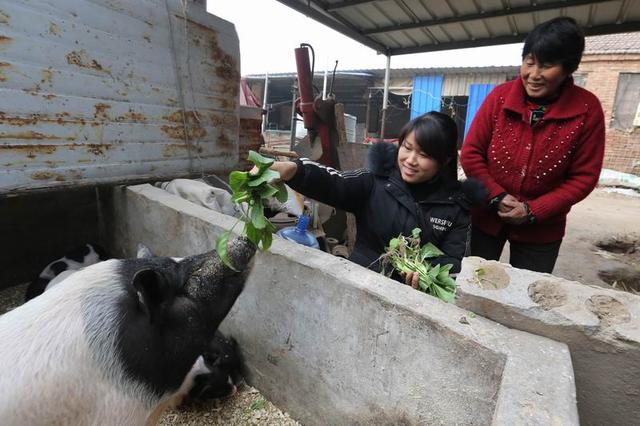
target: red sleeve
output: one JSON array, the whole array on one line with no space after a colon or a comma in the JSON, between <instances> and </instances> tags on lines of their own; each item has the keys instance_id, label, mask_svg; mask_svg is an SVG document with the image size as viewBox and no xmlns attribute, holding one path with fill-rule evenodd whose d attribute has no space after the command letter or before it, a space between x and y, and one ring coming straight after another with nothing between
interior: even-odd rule
<instances>
[{"instance_id":1,"label":"red sleeve","mask_svg":"<svg viewBox=\"0 0 640 426\"><path fill-rule=\"evenodd\" d=\"M590 194L597 184L602 167L605 145L605 128L603 111L598 102L591 117L585 119L585 130L582 138L582 142L576 150L565 179L559 186L537 198L528 202L530 208L536 219L541 221L558 214L569 211L572 205L576 204Z\"/></svg>"},{"instance_id":2,"label":"red sleeve","mask_svg":"<svg viewBox=\"0 0 640 426\"><path fill-rule=\"evenodd\" d=\"M489 174L487 152L492 136L493 126L491 117L497 101L496 90L493 90L487 97L476 114L470 127L469 131L462 148L460 160L461 165L466 175L478 179L487 188L489 200L506 191L503 187L498 184L493 177Z\"/></svg>"}]
</instances>

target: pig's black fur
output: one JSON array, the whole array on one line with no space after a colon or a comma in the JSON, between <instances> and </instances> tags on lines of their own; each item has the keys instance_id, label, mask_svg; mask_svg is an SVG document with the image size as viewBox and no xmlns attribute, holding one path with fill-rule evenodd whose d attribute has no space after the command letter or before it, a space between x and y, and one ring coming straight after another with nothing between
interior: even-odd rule
<instances>
[{"instance_id":1,"label":"pig's black fur","mask_svg":"<svg viewBox=\"0 0 640 426\"><path fill-rule=\"evenodd\" d=\"M51 280L63 272L72 269L76 270L90 265L96 263L94 257L88 256L93 253L97 254L97 261L107 260L109 257L104 249L96 244L86 244L75 248L68 252L62 257L50 263L44 268L37 278L32 281L27 288L25 296L25 302L30 300L38 296L44 292ZM70 262L78 262L76 264Z\"/></svg>"},{"instance_id":2,"label":"pig's black fur","mask_svg":"<svg viewBox=\"0 0 640 426\"><path fill-rule=\"evenodd\" d=\"M237 386L242 379L242 362L237 343L232 337L228 338L218 331L203 355L204 361L209 373L203 374L199 374L194 377L194 383L192 388L188 394L189 399L193 401L200 401L229 396L235 392Z\"/></svg>"},{"instance_id":3,"label":"pig's black fur","mask_svg":"<svg viewBox=\"0 0 640 426\"><path fill-rule=\"evenodd\" d=\"M205 257L201 255L185 259L179 263L169 258L148 258L123 261L120 273L125 281L124 289L129 293L129 297L123 297L117 310L122 316L120 323L118 350L127 374L144 384L159 397L168 390L177 390L199 355L203 354L213 339L216 329L228 313L243 288L246 274L233 272L225 268L226 272L217 277L223 283L210 286L208 297L216 302L207 302L188 294L186 288L196 271L203 269Z\"/></svg>"}]
</instances>

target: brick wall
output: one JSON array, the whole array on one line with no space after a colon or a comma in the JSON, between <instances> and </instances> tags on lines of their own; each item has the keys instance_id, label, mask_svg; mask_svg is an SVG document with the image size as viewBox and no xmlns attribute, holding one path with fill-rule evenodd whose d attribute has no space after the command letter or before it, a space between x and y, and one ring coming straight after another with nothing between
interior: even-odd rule
<instances>
[{"instance_id":1,"label":"brick wall","mask_svg":"<svg viewBox=\"0 0 640 426\"><path fill-rule=\"evenodd\" d=\"M250 150L258 151L262 143L261 127L262 123L261 108L248 107L242 106L240 110L239 148L239 170L249 170L253 164L247 161L247 155Z\"/></svg>"},{"instance_id":2,"label":"brick wall","mask_svg":"<svg viewBox=\"0 0 640 426\"><path fill-rule=\"evenodd\" d=\"M640 128L636 127L631 132L610 128L619 76L620 73L640 73L640 54L619 54L617 55L585 55L577 72L586 74L586 88L597 96L601 101L605 116L606 128L606 146L604 167L623 172L640 175Z\"/></svg>"}]
</instances>

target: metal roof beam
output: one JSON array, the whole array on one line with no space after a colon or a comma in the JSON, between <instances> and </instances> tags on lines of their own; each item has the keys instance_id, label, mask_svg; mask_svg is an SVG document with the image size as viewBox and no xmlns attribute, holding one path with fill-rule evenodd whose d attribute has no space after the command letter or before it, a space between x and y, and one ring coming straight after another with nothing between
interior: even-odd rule
<instances>
[{"instance_id":1,"label":"metal roof beam","mask_svg":"<svg viewBox=\"0 0 640 426\"><path fill-rule=\"evenodd\" d=\"M611 2L611 0L606 1L588 0L562 0L549 3L535 3L535 5L531 5L478 13L421 21L383 27L360 31L365 35L377 34L419 28L427 26L441 25L476 20L520 14L536 12L546 10L593 4L599 4Z\"/></svg>"},{"instance_id":2,"label":"metal roof beam","mask_svg":"<svg viewBox=\"0 0 640 426\"><path fill-rule=\"evenodd\" d=\"M333 14L329 17L322 11L315 9L312 5L316 5L318 2L310 2L308 7L306 3L302 3L297 0L276 0L281 3L337 31L363 44L380 53L386 53L388 51L387 47L364 35L356 28Z\"/></svg>"},{"instance_id":3,"label":"metal roof beam","mask_svg":"<svg viewBox=\"0 0 640 426\"><path fill-rule=\"evenodd\" d=\"M434 45L417 46L413 47L391 49L389 55L397 55L456 49L515 43L522 42L527 34L521 34L513 36L503 36L492 38L451 42ZM588 36L640 31L640 21L635 21L631 22L618 24L609 24L583 28L584 33Z\"/></svg>"},{"instance_id":4,"label":"metal roof beam","mask_svg":"<svg viewBox=\"0 0 640 426\"><path fill-rule=\"evenodd\" d=\"M372 3L376 1L377 0L346 0L338 3L328 4L325 10L330 11L334 11L336 10L368 3Z\"/></svg>"}]
</instances>

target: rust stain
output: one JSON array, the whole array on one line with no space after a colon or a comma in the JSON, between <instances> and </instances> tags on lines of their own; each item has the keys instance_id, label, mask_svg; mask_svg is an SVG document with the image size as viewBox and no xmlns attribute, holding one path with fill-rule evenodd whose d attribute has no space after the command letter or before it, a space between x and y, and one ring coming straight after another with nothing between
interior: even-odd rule
<instances>
[{"instance_id":1,"label":"rust stain","mask_svg":"<svg viewBox=\"0 0 640 426\"><path fill-rule=\"evenodd\" d=\"M63 175L49 171L39 171L35 172L31 175L32 179L37 180L51 180L53 179L57 181L65 181L65 177Z\"/></svg>"},{"instance_id":2,"label":"rust stain","mask_svg":"<svg viewBox=\"0 0 640 426\"><path fill-rule=\"evenodd\" d=\"M188 123L199 123L200 119L199 115L194 111L177 111L167 116L163 116L164 119L172 122L179 123L184 123L185 121Z\"/></svg>"},{"instance_id":3,"label":"rust stain","mask_svg":"<svg viewBox=\"0 0 640 426\"><path fill-rule=\"evenodd\" d=\"M233 145L232 141L229 138L225 132L220 132L219 136L218 137L218 145L223 146L229 146Z\"/></svg>"},{"instance_id":4,"label":"rust stain","mask_svg":"<svg viewBox=\"0 0 640 426\"><path fill-rule=\"evenodd\" d=\"M204 137L208 134L201 124L201 117L194 111L175 111L175 112L162 118L168 121L179 124L178 126L164 126L161 128L163 132L172 138L183 140L185 139L185 127L187 128L186 137L188 140L199 139Z\"/></svg>"},{"instance_id":5,"label":"rust stain","mask_svg":"<svg viewBox=\"0 0 640 426\"><path fill-rule=\"evenodd\" d=\"M53 71L49 69L42 71L42 76L41 83L48 83L52 86Z\"/></svg>"},{"instance_id":6,"label":"rust stain","mask_svg":"<svg viewBox=\"0 0 640 426\"><path fill-rule=\"evenodd\" d=\"M95 110L94 117L97 119L109 119L108 112L107 110L111 109L111 105L103 103L99 103L94 105Z\"/></svg>"},{"instance_id":7,"label":"rust stain","mask_svg":"<svg viewBox=\"0 0 640 426\"><path fill-rule=\"evenodd\" d=\"M86 148L88 152L97 156L100 155L104 155L107 150L111 149L111 144L85 144L81 146L85 148ZM75 145L78 146L80 145Z\"/></svg>"},{"instance_id":8,"label":"rust stain","mask_svg":"<svg viewBox=\"0 0 640 426\"><path fill-rule=\"evenodd\" d=\"M90 58L85 50L78 51L73 51L69 53L65 56L68 64L75 65L80 67L92 69L110 74L110 70L104 67L94 59Z\"/></svg>"},{"instance_id":9,"label":"rust stain","mask_svg":"<svg viewBox=\"0 0 640 426\"><path fill-rule=\"evenodd\" d=\"M0 46L4 44L8 44L14 40L11 37L0 35Z\"/></svg>"},{"instance_id":10,"label":"rust stain","mask_svg":"<svg viewBox=\"0 0 640 426\"><path fill-rule=\"evenodd\" d=\"M54 35L60 36L60 30L58 26L55 23L51 22L50 21L49 29L49 33L53 34Z\"/></svg>"},{"instance_id":11,"label":"rust stain","mask_svg":"<svg viewBox=\"0 0 640 426\"><path fill-rule=\"evenodd\" d=\"M168 144L163 147L162 152L162 156L166 158L169 158L176 157L180 154L183 154L187 149L185 144Z\"/></svg>"},{"instance_id":12,"label":"rust stain","mask_svg":"<svg viewBox=\"0 0 640 426\"><path fill-rule=\"evenodd\" d=\"M38 115L33 115L29 118L18 117L14 116L7 116L5 112L0 112L0 123L8 125L16 126L20 126L33 125L37 123L39 119Z\"/></svg>"},{"instance_id":13,"label":"rust stain","mask_svg":"<svg viewBox=\"0 0 640 426\"><path fill-rule=\"evenodd\" d=\"M9 23L10 15L9 15L5 12L1 10L0 11L0 24L7 24Z\"/></svg>"},{"instance_id":14,"label":"rust stain","mask_svg":"<svg viewBox=\"0 0 640 426\"><path fill-rule=\"evenodd\" d=\"M54 153L58 147L57 145L40 145L42 144L34 145L22 145L10 144L8 145L0 145L0 150L4 150L11 151L23 154L28 158L33 159L37 157L36 154L46 154L46 155Z\"/></svg>"},{"instance_id":15,"label":"rust stain","mask_svg":"<svg viewBox=\"0 0 640 426\"><path fill-rule=\"evenodd\" d=\"M235 59L221 48L218 43L217 34L214 33L211 39L212 58L215 64L215 73L219 78L223 80L222 84L220 88L221 92L230 96L230 97L237 98L239 93L240 77L239 68Z\"/></svg>"},{"instance_id":16,"label":"rust stain","mask_svg":"<svg viewBox=\"0 0 640 426\"><path fill-rule=\"evenodd\" d=\"M213 126L216 127L221 126L223 121L223 119L218 115L214 113L211 113L210 116L211 121Z\"/></svg>"},{"instance_id":17,"label":"rust stain","mask_svg":"<svg viewBox=\"0 0 640 426\"><path fill-rule=\"evenodd\" d=\"M47 95L42 95L44 99L50 100L56 98L57 96L53 94L45 94Z\"/></svg>"},{"instance_id":18,"label":"rust stain","mask_svg":"<svg viewBox=\"0 0 640 426\"><path fill-rule=\"evenodd\" d=\"M38 140L50 139L51 140L59 140L64 139L58 136L46 134L41 133L32 131L24 131L26 132L10 133L0 133L0 139ZM73 140L73 138L67 138L67 140Z\"/></svg>"},{"instance_id":19,"label":"rust stain","mask_svg":"<svg viewBox=\"0 0 640 426\"><path fill-rule=\"evenodd\" d=\"M171 138L181 140L185 140L185 128L182 126L165 126L160 127L162 131ZM186 136L187 140L199 139L205 137L207 134L206 130L201 127L187 127Z\"/></svg>"},{"instance_id":20,"label":"rust stain","mask_svg":"<svg viewBox=\"0 0 640 426\"><path fill-rule=\"evenodd\" d=\"M86 125L86 122L84 118L79 118L69 119L69 113L64 112L56 114L54 118L46 115L34 114L24 117L8 115L0 110L0 124L15 126L23 126L34 125L43 122L61 125L74 124Z\"/></svg>"},{"instance_id":21,"label":"rust stain","mask_svg":"<svg viewBox=\"0 0 640 426\"><path fill-rule=\"evenodd\" d=\"M116 123L117 122L146 122L147 120L146 116L143 114L131 111L126 113L125 113L115 118Z\"/></svg>"}]
</instances>

